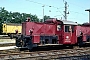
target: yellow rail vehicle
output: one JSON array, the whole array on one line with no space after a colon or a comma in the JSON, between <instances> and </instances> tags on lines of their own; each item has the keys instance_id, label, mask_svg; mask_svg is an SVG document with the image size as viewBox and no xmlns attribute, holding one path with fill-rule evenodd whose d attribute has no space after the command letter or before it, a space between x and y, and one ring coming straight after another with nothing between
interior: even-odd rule
<instances>
[{"instance_id":1,"label":"yellow rail vehicle","mask_svg":"<svg viewBox=\"0 0 90 60\"><path fill-rule=\"evenodd\" d=\"M22 31L21 32L22 28L22 25L21 24L9 23L3 23L3 34L6 34L10 36L11 34L15 34L16 33L16 29L20 35Z\"/></svg>"}]
</instances>

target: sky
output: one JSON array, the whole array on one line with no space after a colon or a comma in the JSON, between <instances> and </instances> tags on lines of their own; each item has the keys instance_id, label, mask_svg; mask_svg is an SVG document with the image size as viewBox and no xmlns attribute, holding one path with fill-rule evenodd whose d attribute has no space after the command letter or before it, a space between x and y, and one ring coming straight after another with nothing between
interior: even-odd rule
<instances>
[{"instance_id":1,"label":"sky","mask_svg":"<svg viewBox=\"0 0 90 60\"><path fill-rule=\"evenodd\" d=\"M37 15L39 19L43 18L43 8L44 10L44 15L50 16L52 18L56 18L61 19L61 17L64 21L64 16L63 18L65 7L64 9L65 3L64 5L65 1L67 2L67 12L69 12L69 14L67 16L67 20L77 22L81 24L87 22L89 22L89 12L85 11L86 9L90 9L90 0L4 0L0 0L0 7L5 7L5 10L9 11L10 13L10 11L13 12L27 13L30 14L30 13L34 15ZM45 7L42 7L43 6Z\"/></svg>"}]
</instances>

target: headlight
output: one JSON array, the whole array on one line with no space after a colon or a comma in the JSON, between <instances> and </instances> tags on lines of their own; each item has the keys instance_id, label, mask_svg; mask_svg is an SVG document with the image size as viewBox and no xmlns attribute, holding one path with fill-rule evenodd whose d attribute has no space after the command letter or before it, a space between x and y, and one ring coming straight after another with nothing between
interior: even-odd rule
<instances>
[{"instance_id":1,"label":"headlight","mask_svg":"<svg viewBox=\"0 0 90 60\"><path fill-rule=\"evenodd\" d=\"M67 40L69 37L70 36L66 36Z\"/></svg>"}]
</instances>

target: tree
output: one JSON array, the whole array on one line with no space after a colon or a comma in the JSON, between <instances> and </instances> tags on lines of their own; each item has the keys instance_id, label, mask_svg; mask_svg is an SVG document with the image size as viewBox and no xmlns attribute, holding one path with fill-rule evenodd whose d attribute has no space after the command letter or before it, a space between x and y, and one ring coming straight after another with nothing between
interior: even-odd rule
<instances>
[{"instance_id":1,"label":"tree","mask_svg":"<svg viewBox=\"0 0 90 60\"><path fill-rule=\"evenodd\" d=\"M8 12L7 9L6 11L4 7L0 7L0 35L2 32L2 23L20 23L25 22L28 17L30 18L32 22L39 22L39 18L35 15L30 14L32 13L29 14L16 12L10 12L12 11ZM50 18L50 16L46 16L45 14L44 19L45 21L46 20ZM40 19L40 23L41 21L42 23L43 19Z\"/></svg>"},{"instance_id":2,"label":"tree","mask_svg":"<svg viewBox=\"0 0 90 60\"><path fill-rule=\"evenodd\" d=\"M46 16L45 14L44 19L45 20L46 20L50 18L50 16Z\"/></svg>"},{"instance_id":3,"label":"tree","mask_svg":"<svg viewBox=\"0 0 90 60\"><path fill-rule=\"evenodd\" d=\"M7 10L6 11L4 7L2 8L1 6L0 11L0 20L1 18L0 22L8 21L7 20L9 12Z\"/></svg>"},{"instance_id":4,"label":"tree","mask_svg":"<svg viewBox=\"0 0 90 60\"><path fill-rule=\"evenodd\" d=\"M45 21L50 18L50 16L46 16L45 14L44 18L44 22ZM40 22L43 22L43 19L40 19Z\"/></svg>"},{"instance_id":5,"label":"tree","mask_svg":"<svg viewBox=\"0 0 90 60\"><path fill-rule=\"evenodd\" d=\"M4 8L0 7L0 35L2 32L2 23L6 21L7 21L8 16L9 12L7 10L6 11L4 7L2 7Z\"/></svg>"},{"instance_id":6,"label":"tree","mask_svg":"<svg viewBox=\"0 0 90 60\"><path fill-rule=\"evenodd\" d=\"M26 21L27 17L30 17L31 21L35 22L39 22L39 18L35 15L23 13L15 12L8 12L7 9L6 11L4 7L0 7L0 35L2 31L2 23L21 23L25 21Z\"/></svg>"},{"instance_id":7,"label":"tree","mask_svg":"<svg viewBox=\"0 0 90 60\"><path fill-rule=\"evenodd\" d=\"M36 15L32 15L31 18L32 21L35 22L39 22L39 20L37 16Z\"/></svg>"}]
</instances>

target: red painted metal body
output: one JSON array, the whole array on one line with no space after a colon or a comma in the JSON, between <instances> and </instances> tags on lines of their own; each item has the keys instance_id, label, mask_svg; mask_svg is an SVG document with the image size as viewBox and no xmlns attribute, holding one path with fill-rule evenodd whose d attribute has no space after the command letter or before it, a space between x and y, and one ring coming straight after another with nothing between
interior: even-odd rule
<instances>
[{"instance_id":1,"label":"red painted metal body","mask_svg":"<svg viewBox=\"0 0 90 60\"><path fill-rule=\"evenodd\" d=\"M73 31L67 32L63 31L63 35L62 33L63 37L63 44L73 44L77 43L77 39L76 32L76 26L75 25L74 27L70 29L72 30L73 28ZM64 29L62 30L65 30L65 26L66 26L68 25L64 25ZM69 25L71 28L73 25Z\"/></svg>"},{"instance_id":2,"label":"red painted metal body","mask_svg":"<svg viewBox=\"0 0 90 60\"><path fill-rule=\"evenodd\" d=\"M73 29L72 33L71 42L73 44L77 43L77 26L73 26L75 27L71 29ZM73 31L74 31L74 32L73 33Z\"/></svg>"},{"instance_id":3,"label":"red painted metal body","mask_svg":"<svg viewBox=\"0 0 90 60\"><path fill-rule=\"evenodd\" d=\"M82 25L83 26L77 26L77 38L80 34L80 30L83 34L83 41L87 41L87 38L85 37L90 36L90 26L86 26Z\"/></svg>"},{"instance_id":4,"label":"red painted metal body","mask_svg":"<svg viewBox=\"0 0 90 60\"><path fill-rule=\"evenodd\" d=\"M63 20L62 21L60 20L54 19L56 18L53 18L49 19L42 23L34 22L30 22L30 19L25 22L22 23L22 35L18 35L17 33L16 40L16 46L18 47L22 47L22 48L24 47L29 49L30 50L31 50L35 47L42 46L46 46L50 45L48 46L54 45L52 46L59 45L63 45L61 46L66 45L66 46L69 45L73 45L71 46L75 45L78 45L80 47L89 42L90 44L90 24L83 24L79 26L76 22L69 21Z\"/></svg>"},{"instance_id":5,"label":"red painted metal body","mask_svg":"<svg viewBox=\"0 0 90 60\"><path fill-rule=\"evenodd\" d=\"M31 28L33 30L33 34L31 35L55 35L56 31L56 26L53 24L48 24L40 23L30 22L26 22L22 24L23 26L22 34L23 33L25 35L30 35L30 32L29 32Z\"/></svg>"},{"instance_id":6,"label":"red painted metal body","mask_svg":"<svg viewBox=\"0 0 90 60\"><path fill-rule=\"evenodd\" d=\"M35 35L31 38L34 38L32 39L33 43L40 43L40 36L39 35Z\"/></svg>"},{"instance_id":7,"label":"red painted metal body","mask_svg":"<svg viewBox=\"0 0 90 60\"><path fill-rule=\"evenodd\" d=\"M30 30L33 30L32 37L33 35L33 43L40 43L40 39L39 41L40 37L40 36L44 36L44 35L48 36L52 36L57 35L58 37L58 43L61 44L75 44L77 42L76 31L76 27L73 28L74 32L70 31L71 32L65 32L65 26L69 25L69 27L70 27L74 26L72 24L68 25L70 24L64 24L62 21L58 20L53 19L55 20L52 19L50 20L45 21L48 23L42 23L30 22L26 22L22 23L22 34L28 36L30 35Z\"/></svg>"},{"instance_id":8,"label":"red painted metal body","mask_svg":"<svg viewBox=\"0 0 90 60\"><path fill-rule=\"evenodd\" d=\"M15 46L20 47L25 47L29 49L33 49L31 48L39 46L54 45L71 45L73 46L75 44L80 45L78 46L84 45L84 42L90 42L90 24L86 25L88 24L84 25L84 24L80 26L77 26L79 25L75 22L63 20L65 21L63 21L55 19L49 19L47 20L43 23L29 22L29 20L26 21L28 22L23 22L22 25L22 30L21 41L19 41L21 40L17 38L16 43L17 45ZM19 43L22 43L20 42L23 41L23 45Z\"/></svg>"}]
</instances>

